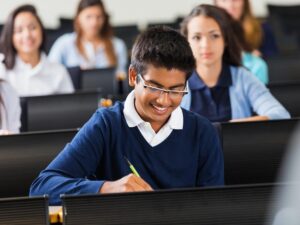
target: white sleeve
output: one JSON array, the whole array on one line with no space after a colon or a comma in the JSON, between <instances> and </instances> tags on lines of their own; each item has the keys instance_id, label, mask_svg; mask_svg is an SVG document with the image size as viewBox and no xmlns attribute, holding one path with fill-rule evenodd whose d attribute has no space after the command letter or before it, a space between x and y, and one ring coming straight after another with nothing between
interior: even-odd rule
<instances>
[{"instance_id":1,"label":"white sleeve","mask_svg":"<svg viewBox=\"0 0 300 225\"><path fill-rule=\"evenodd\" d=\"M6 108L7 116L7 125L6 129L14 133L19 133L19 132L21 125L21 111L20 100L16 92L11 86L8 82L4 82L2 86L2 94L4 103Z\"/></svg>"}]
</instances>

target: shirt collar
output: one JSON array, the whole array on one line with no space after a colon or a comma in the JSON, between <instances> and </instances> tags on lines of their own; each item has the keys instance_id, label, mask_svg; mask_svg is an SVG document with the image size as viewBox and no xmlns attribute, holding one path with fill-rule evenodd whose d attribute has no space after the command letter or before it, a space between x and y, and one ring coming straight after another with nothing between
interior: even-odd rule
<instances>
[{"instance_id":1,"label":"shirt collar","mask_svg":"<svg viewBox=\"0 0 300 225\"><path fill-rule=\"evenodd\" d=\"M26 70L31 72L32 73L29 73L33 75L40 71L42 67L46 61L46 57L45 53L42 52L40 56L40 60L38 64L34 67L33 68L30 64L26 63L17 55L16 56L15 68L21 69L22 70Z\"/></svg>"},{"instance_id":2,"label":"shirt collar","mask_svg":"<svg viewBox=\"0 0 300 225\"><path fill-rule=\"evenodd\" d=\"M135 98L134 93L134 89L127 97L124 104L124 109L123 111L125 119L129 127L134 127L146 122L140 117L135 108L134 102ZM179 105L172 113L170 118L166 124L163 126L168 126L172 129L183 129L183 115L182 110Z\"/></svg>"},{"instance_id":3,"label":"shirt collar","mask_svg":"<svg viewBox=\"0 0 300 225\"><path fill-rule=\"evenodd\" d=\"M232 85L232 79L231 75L230 66L224 63L223 63L221 72L217 83L215 87L228 87ZM189 86L191 90L199 90L207 87L206 85L196 71L194 71L189 79Z\"/></svg>"}]
</instances>

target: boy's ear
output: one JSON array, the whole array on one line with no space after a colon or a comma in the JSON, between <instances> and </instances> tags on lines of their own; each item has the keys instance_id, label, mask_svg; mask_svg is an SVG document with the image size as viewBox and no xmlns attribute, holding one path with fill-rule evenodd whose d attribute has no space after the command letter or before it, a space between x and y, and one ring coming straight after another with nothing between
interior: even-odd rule
<instances>
[{"instance_id":1,"label":"boy's ear","mask_svg":"<svg viewBox=\"0 0 300 225\"><path fill-rule=\"evenodd\" d=\"M136 83L137 73L135 69L131 66L130 66L128 71L129 81L129 85L132 87L134 87Z\"/></svg>"}]
</instances>

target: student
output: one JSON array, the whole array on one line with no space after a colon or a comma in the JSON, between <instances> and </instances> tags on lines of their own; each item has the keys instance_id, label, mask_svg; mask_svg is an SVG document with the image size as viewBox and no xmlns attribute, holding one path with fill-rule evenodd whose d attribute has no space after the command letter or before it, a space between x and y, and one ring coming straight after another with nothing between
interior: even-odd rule
<instances>
[{"instance_id":1,"label":"student","mask_svg":"<svg viewBox=\"0 0 300 225\"><path fill-rule=\"evenodd\" d=\"M63 193L71 194L146 191L154 189L174 188L219 185L223 185L223 159L222 152L216 131L206 119L195 114L180 108L181 99L186 92L186 82L193 70L195 65L194 57L187 41L177 32L168 28L158 27L147 30L139 36L133 48L131 62L129 70L129 83L134 89L128 96L125 103L117 103L112 108L100 108L74 138L57 157L38 177L31 186L30 195L49 194L51 204L60 204L59 195ZM140 176L132 175L124 156L128 158L138 172Z\"/></svg>"},{"instance_id":2,"label":"student","mask_svg":"<svg viewBox=\"0 0 300 225\"><path fill-rule=\"evenodd\" d=\"M126 72L127 60L127 51L125 43L120 39L113 36L112 28L109 22L109 17L101 0L81 0L78 6L74 22L75 33L66 34L59 38L54 44L49 54L50 59L61 63L68 67L80 66L83 69L95 68L116 67L117 69L117 76L124 76Z\"/></svg>"},{"instance_id":3,"label":"student","mask_svg":"<svg viewBox=\"0 0 300 225\"><path fill-rule=\"evenodd\" d=\"M7 82L2 78L1 77L1 72L0 75L0 135L15 133L18 133L21 125L20 119L21 115L21 109L19 99L17 94L13 88L12 88L8 82Z\"/></svg>"},{"instance_id":4,"label":"student","mask_svg":"<svg viewBox=\"0 0 300 225\"><path fill-rule=\"evenodd\" d=\"M212 121L245 121L275 119L290 118L289 114L275 98L271 94L267 88L254 76L247 70L241 66L241 53L240 46L235 35L230 22L231 18L229 14L221 8L209 5L199 5L193 9L191 13L185 18L181 25L181 30L189 42L196 59L196 69L190 78L188 82L191 92L183 98L182 105L183 107L206 117ZM258 115L253 116L253 112Z\"/></svg>"},{"instance_id":5,"label":"student","mask_svg":"<svg viewBox=\"0 0 300 225\"><path fill-rule=\"evenodd\" d=\"M1 36L1 52L5 55L4 63L0 65L5 72L4 73L6 80L10 82L20 96L24 96L45 95L57 93L68 93L73 92L72 82L65 68L59 64L49 62L44 52L45 40L45 32L40 19L37 14L36 9L31 5L22 5L14 10L9 16L3 28Z\"/></svg>"},{"instance_id":6,"label":"student","mask_svg":"<svg viewBox=\"0 0 300 225\"><path fill-rule=\"evenodd\" d=\"M256 76L265 84L269 83L268 82L268 67L266 62L260 57L262 53L259 49L261 47L263 34L261 26L254 16L252 14L249 0L214 0L216 6L223 8L231 15L236 22L240 24L241 30L235 33L241 41L241 46L243 51L242 58L242 64Z\"/></svg>"},{"instance_id":7,"label":"student","mask_svg":"<svg viewBox=\"0 0 300 225\"><path fill-rule=\"evenodd\" d=\"M246 68L254 75L264 84L268 84L269 80L268 71L268 67L266 63L262 58L251 53L252 49L249 46L245 38L245 34L243 29L241 25L238 21L232 20L232 26L234 30L234 33L238 40L240 44L243 51L242 54L242 63L245 68Z\"/></svg>"},{"instance_id":8,"label":"student","mask_svg":"<svg viewBox=\"0 0 300 225\"><path fill-rule=\"evenodd\" d=\"M249 53L255 51L257 55L262 55L263 57L267 57L278 54L275 38L270 27L267 23L260 24L258 20L253 16L251 9L250 0L214 0L215 5L219 7L224 8L235 20L240 21L245 31L246 41L250 49Z\"/></svg>"}]
</instances>

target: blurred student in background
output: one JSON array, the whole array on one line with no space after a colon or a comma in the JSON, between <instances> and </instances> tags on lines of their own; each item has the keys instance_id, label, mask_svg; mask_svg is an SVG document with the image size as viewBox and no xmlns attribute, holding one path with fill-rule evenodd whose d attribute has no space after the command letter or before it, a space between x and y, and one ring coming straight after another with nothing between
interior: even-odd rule
<instances>
[{"instance_id":1,"label":"blurred student in background","mask_svg":"<svg viewBox=\"0 0 300 225\"><path fill-rule=\"evenodd\" d=\"M74 26L75 32L70 34L66 34L59 38L54 44L49 54L50 59L61 63L68 67L80 66L82 69L97 68L116 67L117 71L116 70L117 76L123 77L126 73L127 61L127 51L125 43L121 40L113 36L112 28L109 22L109 17L101 0L81 0L78 6L74 22Z\"/></svg>"},{"instance_id":2,"label":"blurred student in background","mask_svg":"<svg viewBox=\"0 0 300 225\"><path fill-rule=\"evenodd\" d=\"M43 26L35 8L31 5L22 5L14 10L9 16L3 28L0 41L1 52L4 54L4 63L0 65L6 78L16 90L20 96L24 96L45 95L57 93L68 93L73 92L73 87L72 82L66 69L61 65L57 63L53 63L49 62L44 52L45 40L45 32Z\"/></svg>"},{"instance_id":3,"label":"blurred student in background","mask_svg":"<svg viewBox=\"0 0 300 225\"><path fill-rule=\"evenodd\" d=\"M266 87L256 77L243 67L241 67L241 52L240 45L234 33L231 16L224 9L209 5L199 5L193 9L191 13L185 18L181 25L181 31L186 37L189 42L196 60L196 69L188 81L190 92L183 98L182 105L183 107L206 117L212 121L245 121L275 119L290 118L289 114L278 101L274 98Z\"/></svg>"},{"instance_id":4,"label":"blurred student in background","mask_svg":"<svg viewBox=\"0 0 300 225\"><path fill-rule=\"evenodd\" d=\"M3 79L0 73L0 135L8 134L13 133L18 133L21 125L20 118L21 114L21 110L18 96L14 89L12 88L10 84Z\"/></svg>"},{"instance_id":5,"label":"blurred student in background","mask_svg":"<svg viewBox=\"0 0 300 225\"><path fill-rule=\"evenodd\" d=\"M245 67L263 83L267 85L269 80L268 71L268 67L265 61L261 58L251 53L251 48L248 44L245 38L245 34L243 28L239 22L234 20L230 20L232 21L232 27L234 31L234 34L239 42L240 46L242 49L242 63L244 67Z\"/></svg>"},{"instance_id":6,"label":"blurred student in background","mask_svg":"<svg viewBox=\"0 0 300 225\"><path fill-rule=\"evenodd\" d=\"M268 68L266 62L260 57L267 57L276 54L277 50L275 39L272 33L270 28L266 25L262 26L258 20L254 17L251 11L250 0L215 0L215 5L219 7L224 8L234 19L240 23L243 30L244 41L242 43L242 48L243 52L242 57L242 64L261 80L263 83L268 84Z\"/></svg>"},{"instance_id":7,"label":"blurred student in background","mask_svg":"<svg viewBox=\"0 0 300 225\"><path fill-rule=\"evenodd\" d=\"M240 21L245 31L246 36L246 40L248 44L255 53L263 56L264 57L268 57L274 55L276 55L278 50L276 44L275 38L273 34L270 26L266 23L261 24L253 15L251 9L250 0L214 0L215 4L219 7L223 8L236 20Z\"/></svg>"}]
</instances>

